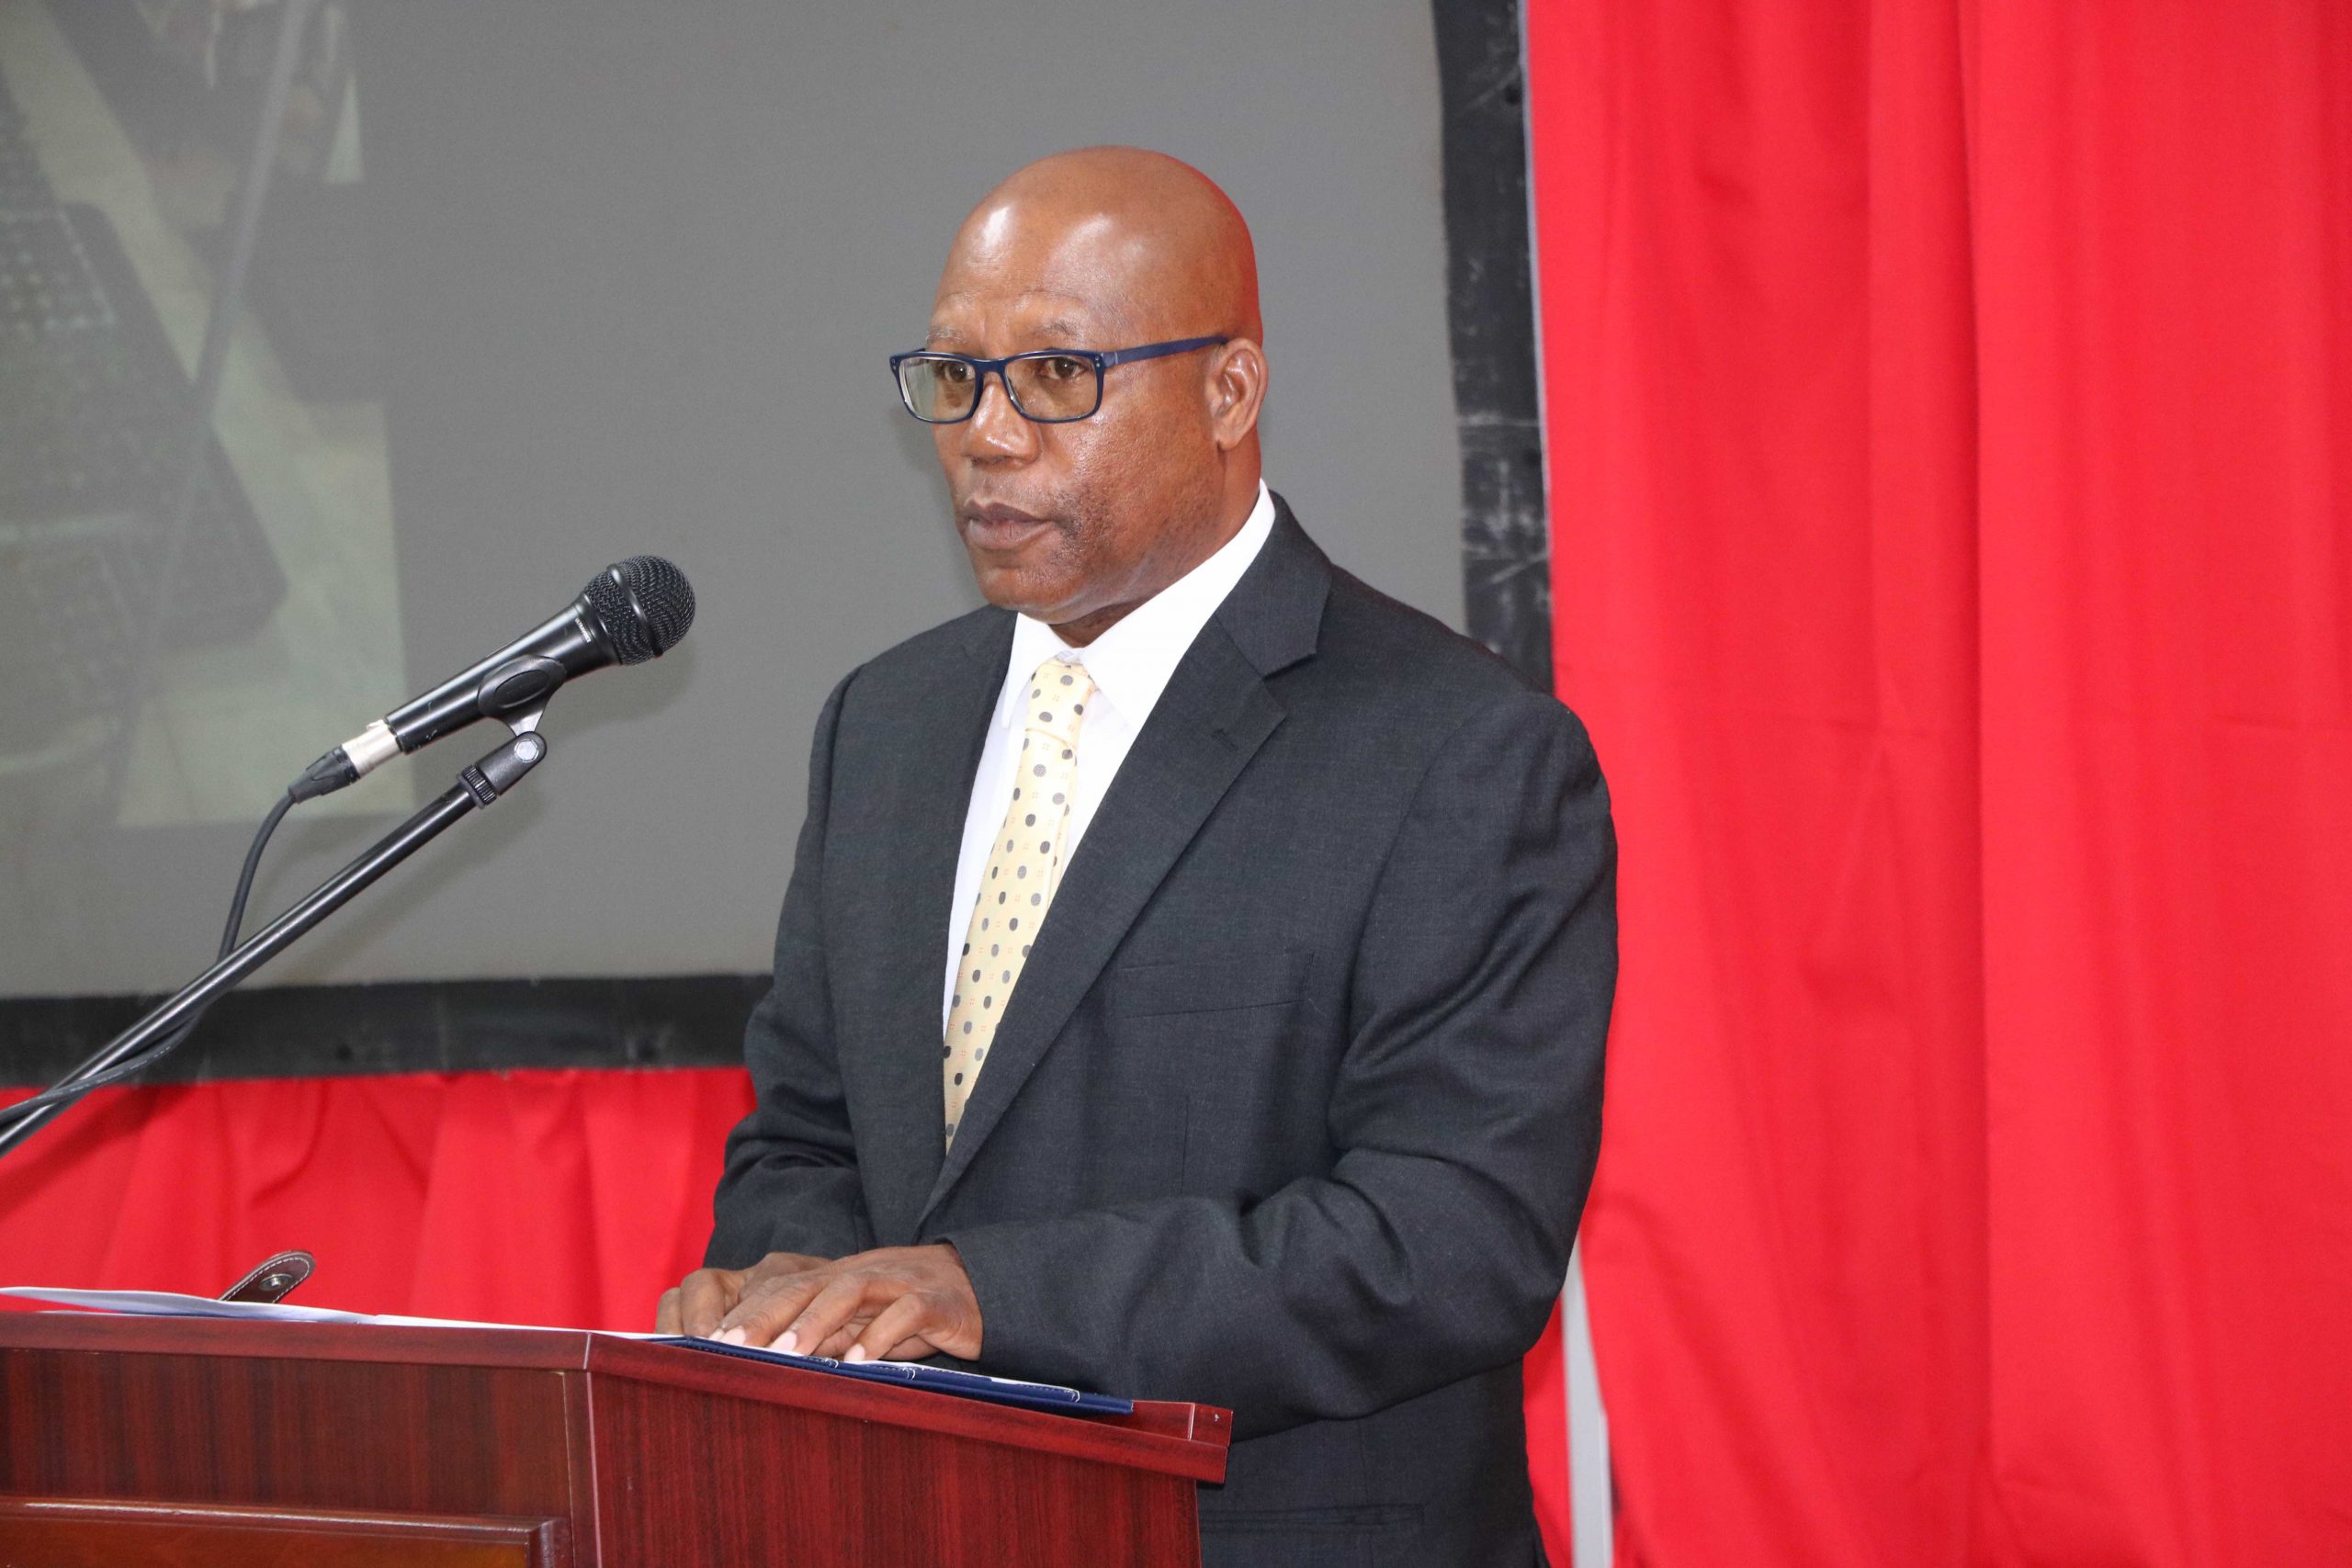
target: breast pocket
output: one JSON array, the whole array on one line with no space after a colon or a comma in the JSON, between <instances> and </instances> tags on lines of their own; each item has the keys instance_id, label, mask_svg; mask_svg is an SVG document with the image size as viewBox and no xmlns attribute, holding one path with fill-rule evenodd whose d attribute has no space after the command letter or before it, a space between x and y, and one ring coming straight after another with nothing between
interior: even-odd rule
<instances>
[{"instance_id":1,"label":"breast pocket","mask_svg":"<svg viewBox=\"0 0 2352 1568\"><path fill-rule=\"evenodd\" d=\"M1109 1001L1113 1016L1131 1018L1162 1017L1288 1006L1302 994L1309 955L1302 951L1286 950L1273 953L1257 952L1223 958L1124 965L1113 973Z\"/></svg>"},{"instance_id":2,"label":"breast pocket","mask_svg":"<svg viewBox=\"0 0 2352 1568\"><path fill-rule=\"evenodd\" d=\"M1107 1007L1113 1042L1127 1070L1148 1077L1172 1123L1182 1116L1182 1186L1187 1193L1246 1199L1267 1186L1323 1142L1328 1089L1317 1054L1303 1047L1315 1010L1306 994L1311 953L1289 950L1121 967L1111 977Z\"/></svg>"}]
</instances>

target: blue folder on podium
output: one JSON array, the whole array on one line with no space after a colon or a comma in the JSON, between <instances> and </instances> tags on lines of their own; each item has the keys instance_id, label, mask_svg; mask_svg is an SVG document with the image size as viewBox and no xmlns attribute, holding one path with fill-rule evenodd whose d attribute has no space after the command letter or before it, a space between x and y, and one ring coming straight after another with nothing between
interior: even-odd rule
<instances>
[{"instance_id":1,"label":"blue folder on podium","mask_svg":"<svg viewBox=\"0 0 2352 1568\"><path fill-rule=\"evenodd\" d=\"M781 1352L687 1337L661 1337L649 1341L866 1381L891 1382L963 1397L1065 1413L1133 1414L1133 1401L1125 1398L909 1362L885 1361L851 1362Z\"/></svg>"}]
</instances>

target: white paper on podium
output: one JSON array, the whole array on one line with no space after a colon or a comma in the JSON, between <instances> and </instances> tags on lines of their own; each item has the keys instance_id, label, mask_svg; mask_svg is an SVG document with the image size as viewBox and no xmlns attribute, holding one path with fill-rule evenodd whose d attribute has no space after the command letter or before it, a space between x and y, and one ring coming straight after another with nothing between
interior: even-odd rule
<instances>
[{"instance_id":1,"label":"white paper on podium","mask_svg":"<svg viewBox=\"0 0 2352 1568\"><path fill-rule=\"evenodd\" d=\"M329 1309L273 1303L229 1302L167 1292L89 1290L54 1287L19 1286L0 1288L2 1294L56 1304L135 1315L244 1318L286 1321L352 1323L368 1321L365 1314Z\"/></svg>"},{"instance_id":2,"label":"white paper on podium","mask_svg":"<svg viewBox=\"0 0 2352 1568\"><path fill-rule=\"evenodd\" d=\"M287 1322L314 1322L409 1326L534 1330L539 1325L474 1322L390 1314L373 1314L279 1303L232 1302L166 1292L90 1290L57 1287L0 1287L0 1295L130 1315L232 1318ZM657 1334L596 1330L617 1337L653 1338Z\"/></svg>"}]
</instances>

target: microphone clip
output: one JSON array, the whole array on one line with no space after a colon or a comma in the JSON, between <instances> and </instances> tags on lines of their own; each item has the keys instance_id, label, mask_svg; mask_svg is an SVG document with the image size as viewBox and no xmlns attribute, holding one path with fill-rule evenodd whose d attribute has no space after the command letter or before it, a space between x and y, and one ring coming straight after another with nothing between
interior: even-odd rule
<instances>
[{"instance_id":1,"label":"microphone clip","mask_svg":"<svg viewBox=\"0 0 2352 1568\"><path fill-rule=\"evenodd\" d=\"M516 732L509 740L459 772L458 782L469 793L478 807L488 807L548 755L548 742L535 729L542 710L536 710L516 718Z\"/></svg>"},{"instance_id":2,"label":"microphone clip","mask_svg":"<svg viewBox=\"0 0 2352 1568\"><path fill-rule=\"evenodd\" d=\"M477 686L477 705L481 716L500 719L517 730L535 727L548 700L568 677L568 671L560 661L539 655L523 655L504 661L486 673ZM527 715L528 726L517 721Z\"/></svg>"}]
</instances>

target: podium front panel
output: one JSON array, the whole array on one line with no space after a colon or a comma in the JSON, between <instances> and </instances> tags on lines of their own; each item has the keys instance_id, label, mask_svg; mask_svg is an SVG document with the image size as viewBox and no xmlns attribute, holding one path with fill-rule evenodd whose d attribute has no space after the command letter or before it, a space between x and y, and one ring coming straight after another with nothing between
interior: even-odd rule
<instances>
[{"instance_id":1,"label":"podium front panel","mask_svg":"<svg viewBox=\"0 0 2352 1568\"><path fill-rule=\"evenodd\" d=\"M1091 1568L1156 1568L1200 1562L1195 1483L1192 1479L968 1436L938 1434L726 1395L600 1376L591 1392L600 1486L599 1536L605 1561L704 1568L787 1560L797 1568L863 1568L875 1564L922 1564L925 1568L1001 1568L1004 1564L1087 1564Z\"/></svg>"},{"instance_id":2,"label":"podium front panel","mask_svg":"<svg viewBox=\"0 0 2352 1568\"><path fill-rule=\"evenodd\" d=\"M678 1568L775 1561L807 1568L904 1562L950 1568L1019 1562L1026 1568L1197 1568L1197 1483L1223 1478L1231 1416L1213 1407L1147 1403L1126 1416L1064 1416L588 1333L0 1313L0 1549L49 1568L103 1562L422 1564L438 1568Z\"/></svg>"}]
</instances>

